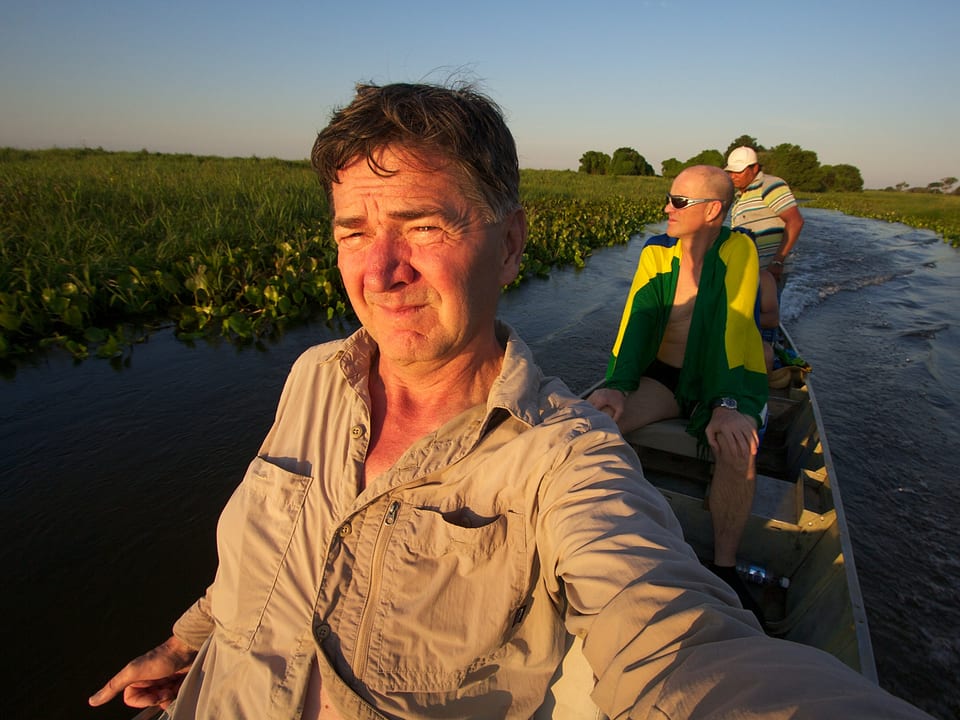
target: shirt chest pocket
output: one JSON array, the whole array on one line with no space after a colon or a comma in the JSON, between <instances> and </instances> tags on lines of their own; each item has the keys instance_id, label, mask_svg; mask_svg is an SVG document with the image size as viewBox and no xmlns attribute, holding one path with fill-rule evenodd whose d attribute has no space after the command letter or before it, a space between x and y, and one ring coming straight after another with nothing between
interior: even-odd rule
<instances>
[{"instance_id":1,"label":"shirt chest pocket","mask_svg":"<svg viewBox=\"0 0 960 720\"><path fill-rule=\"evenodd\" d=\"M264 611L276 588L279 571L301 513L310 478L289 472L258 457L250 464L242 482L229 501L221 515L217 530L219 563L215 581L210 590L211 607L215 618L227 641L241 648L248 648L263 616Z\"/></svg>"},{"instance_id":2,"label":"shirt chest pocket","mask_svg":"<svg viewBox=\"0 0 960 720\"><path fill-rule=\"evenodd\" d=\"M401 511L384 559L382 582L372 621L367 680L385 690L432 692L449 691L460 686L471 669L500 650L514 625L522 618L531 570L525 544L524 517L511 511L489 518L478 518L468 513L442 513L428 509L407 507Z\"/></svg>"}]
</instances>

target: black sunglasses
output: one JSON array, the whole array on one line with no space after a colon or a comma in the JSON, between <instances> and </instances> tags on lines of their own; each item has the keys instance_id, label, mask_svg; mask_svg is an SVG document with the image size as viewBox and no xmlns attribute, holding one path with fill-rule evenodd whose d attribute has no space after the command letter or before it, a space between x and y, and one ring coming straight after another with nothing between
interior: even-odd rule
<instances>
[{"instance_id":1,"label":"black sunglasses","mask_svg":"<svg viewBox=\"0 0 960 720\"><path fill-rule=\"evenodd\" d=\"M703 198L697 199L684 196L666 193L666 202L676 209L682 209L694 205L707 202L722 202L718 199L712 198Z\"/></svg>"}]
</instances>

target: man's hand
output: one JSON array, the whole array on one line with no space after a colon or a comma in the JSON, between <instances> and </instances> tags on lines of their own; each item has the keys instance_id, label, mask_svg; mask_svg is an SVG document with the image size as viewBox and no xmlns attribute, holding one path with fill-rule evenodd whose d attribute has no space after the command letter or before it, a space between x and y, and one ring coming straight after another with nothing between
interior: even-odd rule
<instances>
[{"instance_id":1,"label":"man's hand","mask_svg":"<svg viewBox=\"0 0 960 720\"><path fill-rule=\"evenodd\" d=\"M601 388L590 394L586 399L592 406L610 416L615 422L619 422L624 410L626 397L621 391L608 388Z\"/></svg>"},{"instance_id":2,"label":"man's hand","mask_svg":"<svg viewBox=\"0 0 960 720\"><path fill-rule=\"evenodd\" d=\"M172 635L168 640L159 646L131 661L88 701L91 706L101 706L123 691L124 701L130 707L144 708L157 705L164 709L175 699L185 676L198 652Z\"/></svg>"},{"instance_id":3,"label":"man's hand","mask_svg":"<svg viewBox=\"0 0 960 720\"><path fill-rule=\"evenodd\" d=\"M757 452L759 444L757 430L753 419L736 410L721 407L717 407L713 411L711 419L706 428L706 437L711 448L716 455L725 454L742 462L746 461Z\"/></svg>"},{"instance_id":4,"label":"man's hand","mask_svg":"<svg viewBox=\"0 0 960 720\"><path fill-rule=\"evenodd\" d=\"M766 269L774 278L777 284L779 284L783 273L783 261L776 260L772 262L768 265Z\"/></svg>"}]
</instances>

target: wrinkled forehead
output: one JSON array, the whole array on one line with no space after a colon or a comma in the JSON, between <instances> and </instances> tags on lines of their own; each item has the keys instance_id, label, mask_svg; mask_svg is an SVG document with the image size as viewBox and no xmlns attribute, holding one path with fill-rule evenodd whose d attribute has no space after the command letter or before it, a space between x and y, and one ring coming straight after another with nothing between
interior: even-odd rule
<instances>
[{"instance_id":1,"label":"wrinkled forehead","mask_svg":"<svg viewBox=\"0 0 960 720\"><path fill-rule=\"evenodd\" d=\"M381 211L393 216L422 217L429 215L446 213L450 207L458 207L460 212L474 211L487 220L488 208L484 200L473 191L456 164L451 162L441 155L426 156L395 149L389 149L370 157L358 157L344 167L338 174L338 180L331 188L330 199L334 226L354 226L368 213Z\"/></svg>"},{"instance_id":2,"label":"wrinkled forehead","mask_svg":"<svg viewBox=\"0 0 960 720\"><path fill-rule=\"evenodd\" d=\"M493 213L479 183L466 165L436 148L391 144L374 150L367 155L356 156L341 168L331 189L330 198L335 204L335 198L343 188L343 182L373 175L381 178L418 176L431 179L429 185L449 188L449 192L461 195L493 220Z\"/></svg>"}]
</instances>

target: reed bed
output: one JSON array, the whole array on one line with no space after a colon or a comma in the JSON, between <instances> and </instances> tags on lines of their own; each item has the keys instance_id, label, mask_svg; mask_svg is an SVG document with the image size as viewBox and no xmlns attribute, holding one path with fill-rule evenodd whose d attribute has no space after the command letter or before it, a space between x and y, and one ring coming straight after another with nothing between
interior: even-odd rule
<instances>
[{"instance_id":1,"label":"reed bed","mask_svg":"<svg viewBox=\"0 0 960 720\"><path fill-rule=\"evenodd\" d=\"M214 333L242 343L278 332L289 322L351 314L336 267L336 256L329 232L329 209L308 163L254 158L239 159L147 153L114 153L91 149L30 151L0 150L0 358L15 358L51 346L62 346L79 359L91 354L117 359L154 327L173 324L179 337L187 339ZM660 215L660 201L646 196L638 182L605 182L572 173L523 171L523 201L529 213L531 233L518 282L558 266L583 266L593 247L622 243Z\"/></svg>"}]
</instances>

